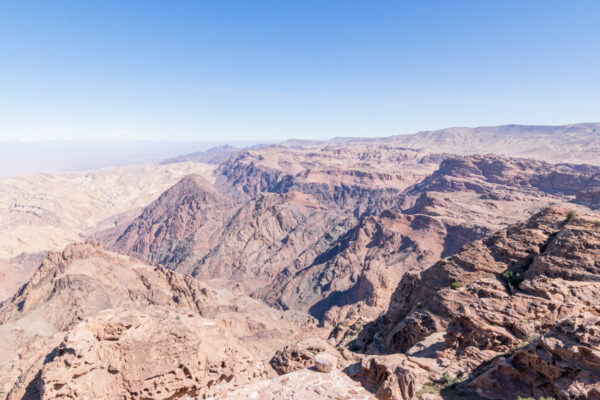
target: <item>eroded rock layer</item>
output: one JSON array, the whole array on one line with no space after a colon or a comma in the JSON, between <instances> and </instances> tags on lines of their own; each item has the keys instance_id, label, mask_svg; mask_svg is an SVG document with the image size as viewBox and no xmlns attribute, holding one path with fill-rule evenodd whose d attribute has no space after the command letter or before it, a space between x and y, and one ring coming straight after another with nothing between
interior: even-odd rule
<instances>
[{"instance_id":1,"label":"eroded rock layer","mask_svg":"<svg viewBox=\"0 0 600 400\"><path fill-rule=\"evenodd\" d=\"M31 278L15 295L0 305L0 339L4 345L0 351L0 393L8 399L69 398L175 398L185 396L204 396L277 375L268 363L275 352L291 340L322 334L312 317L294 312L280 312L242 294L223 290L215 291L188 275L183 275L158 267L151 267L136 260L105 251L96 243L70 245L62 252L51 252Z\"/></svg>"}]
</instances>

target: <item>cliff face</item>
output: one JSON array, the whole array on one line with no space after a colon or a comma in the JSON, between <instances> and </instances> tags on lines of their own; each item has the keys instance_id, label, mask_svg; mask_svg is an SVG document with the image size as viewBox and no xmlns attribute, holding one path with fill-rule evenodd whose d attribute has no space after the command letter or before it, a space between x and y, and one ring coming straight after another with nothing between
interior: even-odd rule
<instances>
[{"instance_id":1,"label":"cliff face","mask_svg":"<svg viewBox=\"0 0 600 400\"><path fill-rule=\"evenodd\" d=\"M366 359L358 376L365 380L373 379L374 370L383 369L396 376L397 390L408 393L398 398L415 398L420 389L426 391L455 376L460 390L476 390L485 397L507 399L522 396L550 396L563 399L594 395L598 390L597 342L594 338L599 299L600 228L594 222L594 217L579 217L566 209L548 208L525 222L510 226L487 238L465 246L455 254L420 272L410 272L404 275L394 293L387 313L364 330L356 342L370 353L400 353L393 356L377 356Z\"/></svg>"}]
</instances>

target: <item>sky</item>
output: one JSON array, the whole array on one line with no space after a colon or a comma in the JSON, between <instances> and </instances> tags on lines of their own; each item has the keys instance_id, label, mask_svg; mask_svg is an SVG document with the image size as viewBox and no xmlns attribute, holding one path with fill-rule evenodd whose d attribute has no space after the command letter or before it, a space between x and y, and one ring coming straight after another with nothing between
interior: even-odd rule
<instances>
[{"instance_id":1,"label":"sky","mask_svg":"<svg viewBox=\"0 0 600 400\"><path fill-rule=\"evenodd\" d=\"M7 0L0 3L0 140L105 139L204 141L274 140L291 138L326 139L341 136L385 136L455 126L474 126L508 124L556 124L600 121L600 1L557 1L497 0L459 1L297 0L131 1L29 1Z\"/></svg>"}]
</instances>

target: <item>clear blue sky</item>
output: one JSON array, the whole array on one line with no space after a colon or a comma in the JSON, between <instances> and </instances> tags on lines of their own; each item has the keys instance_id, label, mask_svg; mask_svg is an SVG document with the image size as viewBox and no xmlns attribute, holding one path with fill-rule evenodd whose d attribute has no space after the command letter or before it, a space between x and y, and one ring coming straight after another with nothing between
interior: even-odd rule
<instances>
[{"instance_id":1,"label":"clear blue sky","mask_svg":"<svg viewBox=\"0 0 600 400\"><path fill-rule=\"evenodd\" d=\"M9 0L0 2L0 139L108 138L198 140L241 140L287 138L329 138L337 136L383 136L451 126L473 126L512 123L557 124L600 120L600 1L488 1L363 1L251 0L229 1L25 1Z\"/></svg>"}]
</instances>

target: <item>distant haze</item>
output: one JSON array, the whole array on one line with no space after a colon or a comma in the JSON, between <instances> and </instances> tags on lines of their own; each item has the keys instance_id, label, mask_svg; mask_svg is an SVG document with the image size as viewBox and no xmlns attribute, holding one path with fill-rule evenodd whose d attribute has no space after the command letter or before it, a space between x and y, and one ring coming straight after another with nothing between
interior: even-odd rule
<instances>
[{"instance_id":1,"label":"distant haze","mask_svg":"<svg viewBox=\"0 0 600 400\"><path fill-rule=\"evenodd\" d=\"M204 151L216 146L228 144L240 147L245 147L258 144L258 142L245 141L233 142L205 141L186 142L180 141L136 141L130 140L116 141L58 140L56 141L39 141L35 142L9 141L0 142L0 178L32 173L57 173L71 171L79 171L131 164L160 162L168 158L197 151Z\"/></svg>"}]
</instances>

